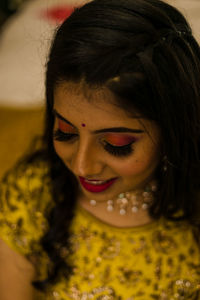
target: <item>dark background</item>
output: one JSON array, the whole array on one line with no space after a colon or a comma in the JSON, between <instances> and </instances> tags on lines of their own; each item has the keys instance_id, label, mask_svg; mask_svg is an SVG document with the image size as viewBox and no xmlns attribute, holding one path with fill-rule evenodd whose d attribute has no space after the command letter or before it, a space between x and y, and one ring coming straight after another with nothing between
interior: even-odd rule
<instances>
[{"instance_id":1,"label":"dark background","mask_svg":"<svg viewBox=\"0 0 200 300\"><path fill-rule=\"evenodd\" d=\"M19 9L22 4L26 1L26 2L29 0L0 0L0 26L4 25L3 24L7 19L8 18Z\"/></svg>"}]
</instances>

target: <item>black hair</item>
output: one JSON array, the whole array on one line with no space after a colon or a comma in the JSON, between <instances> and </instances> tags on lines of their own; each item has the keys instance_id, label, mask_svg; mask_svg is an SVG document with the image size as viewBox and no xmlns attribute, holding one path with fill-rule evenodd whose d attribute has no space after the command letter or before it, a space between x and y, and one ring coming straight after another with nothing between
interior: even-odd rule
<instances>
[{"instance_id":1,"label":"black hair","mask_svg":"<svg viewBox=\"0 0 200 300\"><path fill-rule=\"evenodd\" d=\"M54 120L53 107L55 86L64 81L70 81L78 83L83 80L92 87L106 87L115 95L117 104L128 112L138 111L144 118L154 121L160 129L162 140L162 151L161 156L166 158L167 166L167 172L162 171L162 159L157 171L157 177L159 181L159 188L154 202L150 209L150 213L153 218L165 217L169 219L177 219L176 214L181 211L181 217L196 225L200 224L198 201L200 158L200 49L185 18L177 9L159 0L94 0L76 9L57 31L53 41L47 65L46 86L46 128L44 136L44 141L47 146L47 155L51 170L52 188L52 196L55 202L55 206L48 217L49 225L49 230L41 240L43 247L53 263L47 280L35 283L37 287L42 289L49 283L53 283L61 271L67 277L71 275L73 268L61 254L63 247L70 249L69 241L69 227L72 220L76 199L77 182L74 176L66 167L54 150L52 138Z\"/></svg>"}]
</instances>

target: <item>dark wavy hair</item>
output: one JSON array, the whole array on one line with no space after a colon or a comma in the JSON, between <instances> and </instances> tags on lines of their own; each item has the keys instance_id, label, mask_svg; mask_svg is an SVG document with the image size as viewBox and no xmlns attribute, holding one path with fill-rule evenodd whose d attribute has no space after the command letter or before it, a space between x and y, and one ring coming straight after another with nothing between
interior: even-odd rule
<instances>
[{"instance_id":1,"label":"dark wavy hair","mask_svg":"<svg viewBox=\"0 0 200 300\"><path fill-rule=\"evenodd\" d=\"M156 198L149 212L153 218L165 217L169 219L176 219L176 213L182 211L181 217L198 226L200 222L198 202L198 196L200 176L200 49L185 18L177 9L159 0L94 0L76 9L68 19L58 28L53 41L47 65L46 82L46 127L44 137L44 142L46 146L46 156L50 165L52 184L52 195L55 202L55 206L48 217L49 225L49 230L42 239L42 246L49 256L52 263L47 280L34 283L37 288L44 289L48 284L53 283L58 279L60 273L68 278L73 273L73 267L67 263L67 258L62 255L64 248L70 249L69 236L69 227L72 220L76 199L77 183L75 177L66 167L56 153L53 146L53 135L54 115L52 111L54 99L54 90L56 85L63 81L79 82L83 80L92 87L98 87L107 86L116 97L116 104L129 113L136 111L146 119L155 121L160 130L162 138L162 155L167 158L167 172L162 172L162 160L157 171L159 186Z\"/></svg>"}]
</instances>

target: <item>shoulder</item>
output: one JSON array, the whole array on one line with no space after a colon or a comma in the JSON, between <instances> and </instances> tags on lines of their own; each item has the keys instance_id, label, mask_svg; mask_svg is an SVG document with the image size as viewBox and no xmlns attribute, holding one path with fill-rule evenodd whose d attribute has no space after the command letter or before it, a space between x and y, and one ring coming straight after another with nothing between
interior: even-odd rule
<instances>
[{"instance_id":1,"label":"shoulder","mask_svg":"<svg viewBox=\"0 0 200 300\"><path fill-rule=\"evenodd\" d=\"M49 168L47 160L37 155L37 156L30 159L25 159L20 161L16 163L16 165L5 174L2 180L2 184L9 183L13 183L13 180L14 181L20 185L21 183L23 188L23 182L26 183L34 179L38 179L38 180L46 178L49 176Z\"/></svg>"},{"instance_id":2,"label":"shoulder","mask_svg":"<svg viewBox=\"0 0 200 300\"><path fill-rule=\"evenodd\" d=\"M22 254L28 254L33 245L33 241L38 241L47 229L48 225L47 219L46 217L53 204L50 188L51 184L50 183L49 168L46 160L37 158L20 162L11 170L5 175L0 185L0 237L15 250L16 250Z\"/></svg>"},{"instance_id":3,"label":"shoulder","mask_svg":"<svg viewBox=\"0 0 200 300\"><path fill-rule=\"evenodd\" d=\"M10 170L6 173L2 180L0 184L0 207L6 204L7 201L19 202L26 201L29 197L29 201L45 193L50 193L50 172L47 160L38 156L30 160L24 160L19 162Z\"/></svg>"},{"instance_id":4,"label":"shoulder","mask_svg":"<svg viewBox=\"0 0 200 300\"><path fill-rule=\"evenodd\" d=\"M24 291L32 292L30 283L33 279L33 276L38 278L46 276L47 257L42 248L40 241L42 237L48 228L48 223L45 215L52 204L52 200L50 190L50 179L48 163L41 157L36 157L19 162L5 175L0 184L0 256L5 258L1 261L0 284L2 290L5 285L5 295L7 295L6 284L4 279L1 275L5 272L9 272L9 278L14 292L10 291L12 295L16 294L16 299L18 289L14 289L14 283Z\"/></svg>"}]
</instances>

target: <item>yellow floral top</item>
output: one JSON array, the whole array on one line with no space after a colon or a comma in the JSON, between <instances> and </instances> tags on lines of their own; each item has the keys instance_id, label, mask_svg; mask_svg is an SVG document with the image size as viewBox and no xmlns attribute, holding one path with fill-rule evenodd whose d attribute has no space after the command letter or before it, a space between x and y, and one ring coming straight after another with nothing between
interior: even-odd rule
<instances>
[{"instance_id":1,"label":"yellow floral top","mask_svg":"<svg viewBox=\"0 0 200 300\"><path fill-rule=\"evenodd\" d=\"M74 265L73 273L68 281L62 276L58 282L44 294L35 299L60 300L75 299L85 300L89 299L140 300L166 300L189 299L200 299L200 255L198 246L195 240L192 226L183 222L177 223L161 219L148 225L132 228L119 228L106 224L78 206L71 227L71 236L70 241L73 248L73 253L70 258ZM48 175L48 168L45 162L34 162L28 165L22 164L7 174L0 185L0 236L11 248L25 256L35 265L39 279L44 277L47 273L48 257L41 247L39 242L40 238L49 227L45 217L52 207L53 203L50 192L50 179Z\"/></svg>"}]
</instances>

